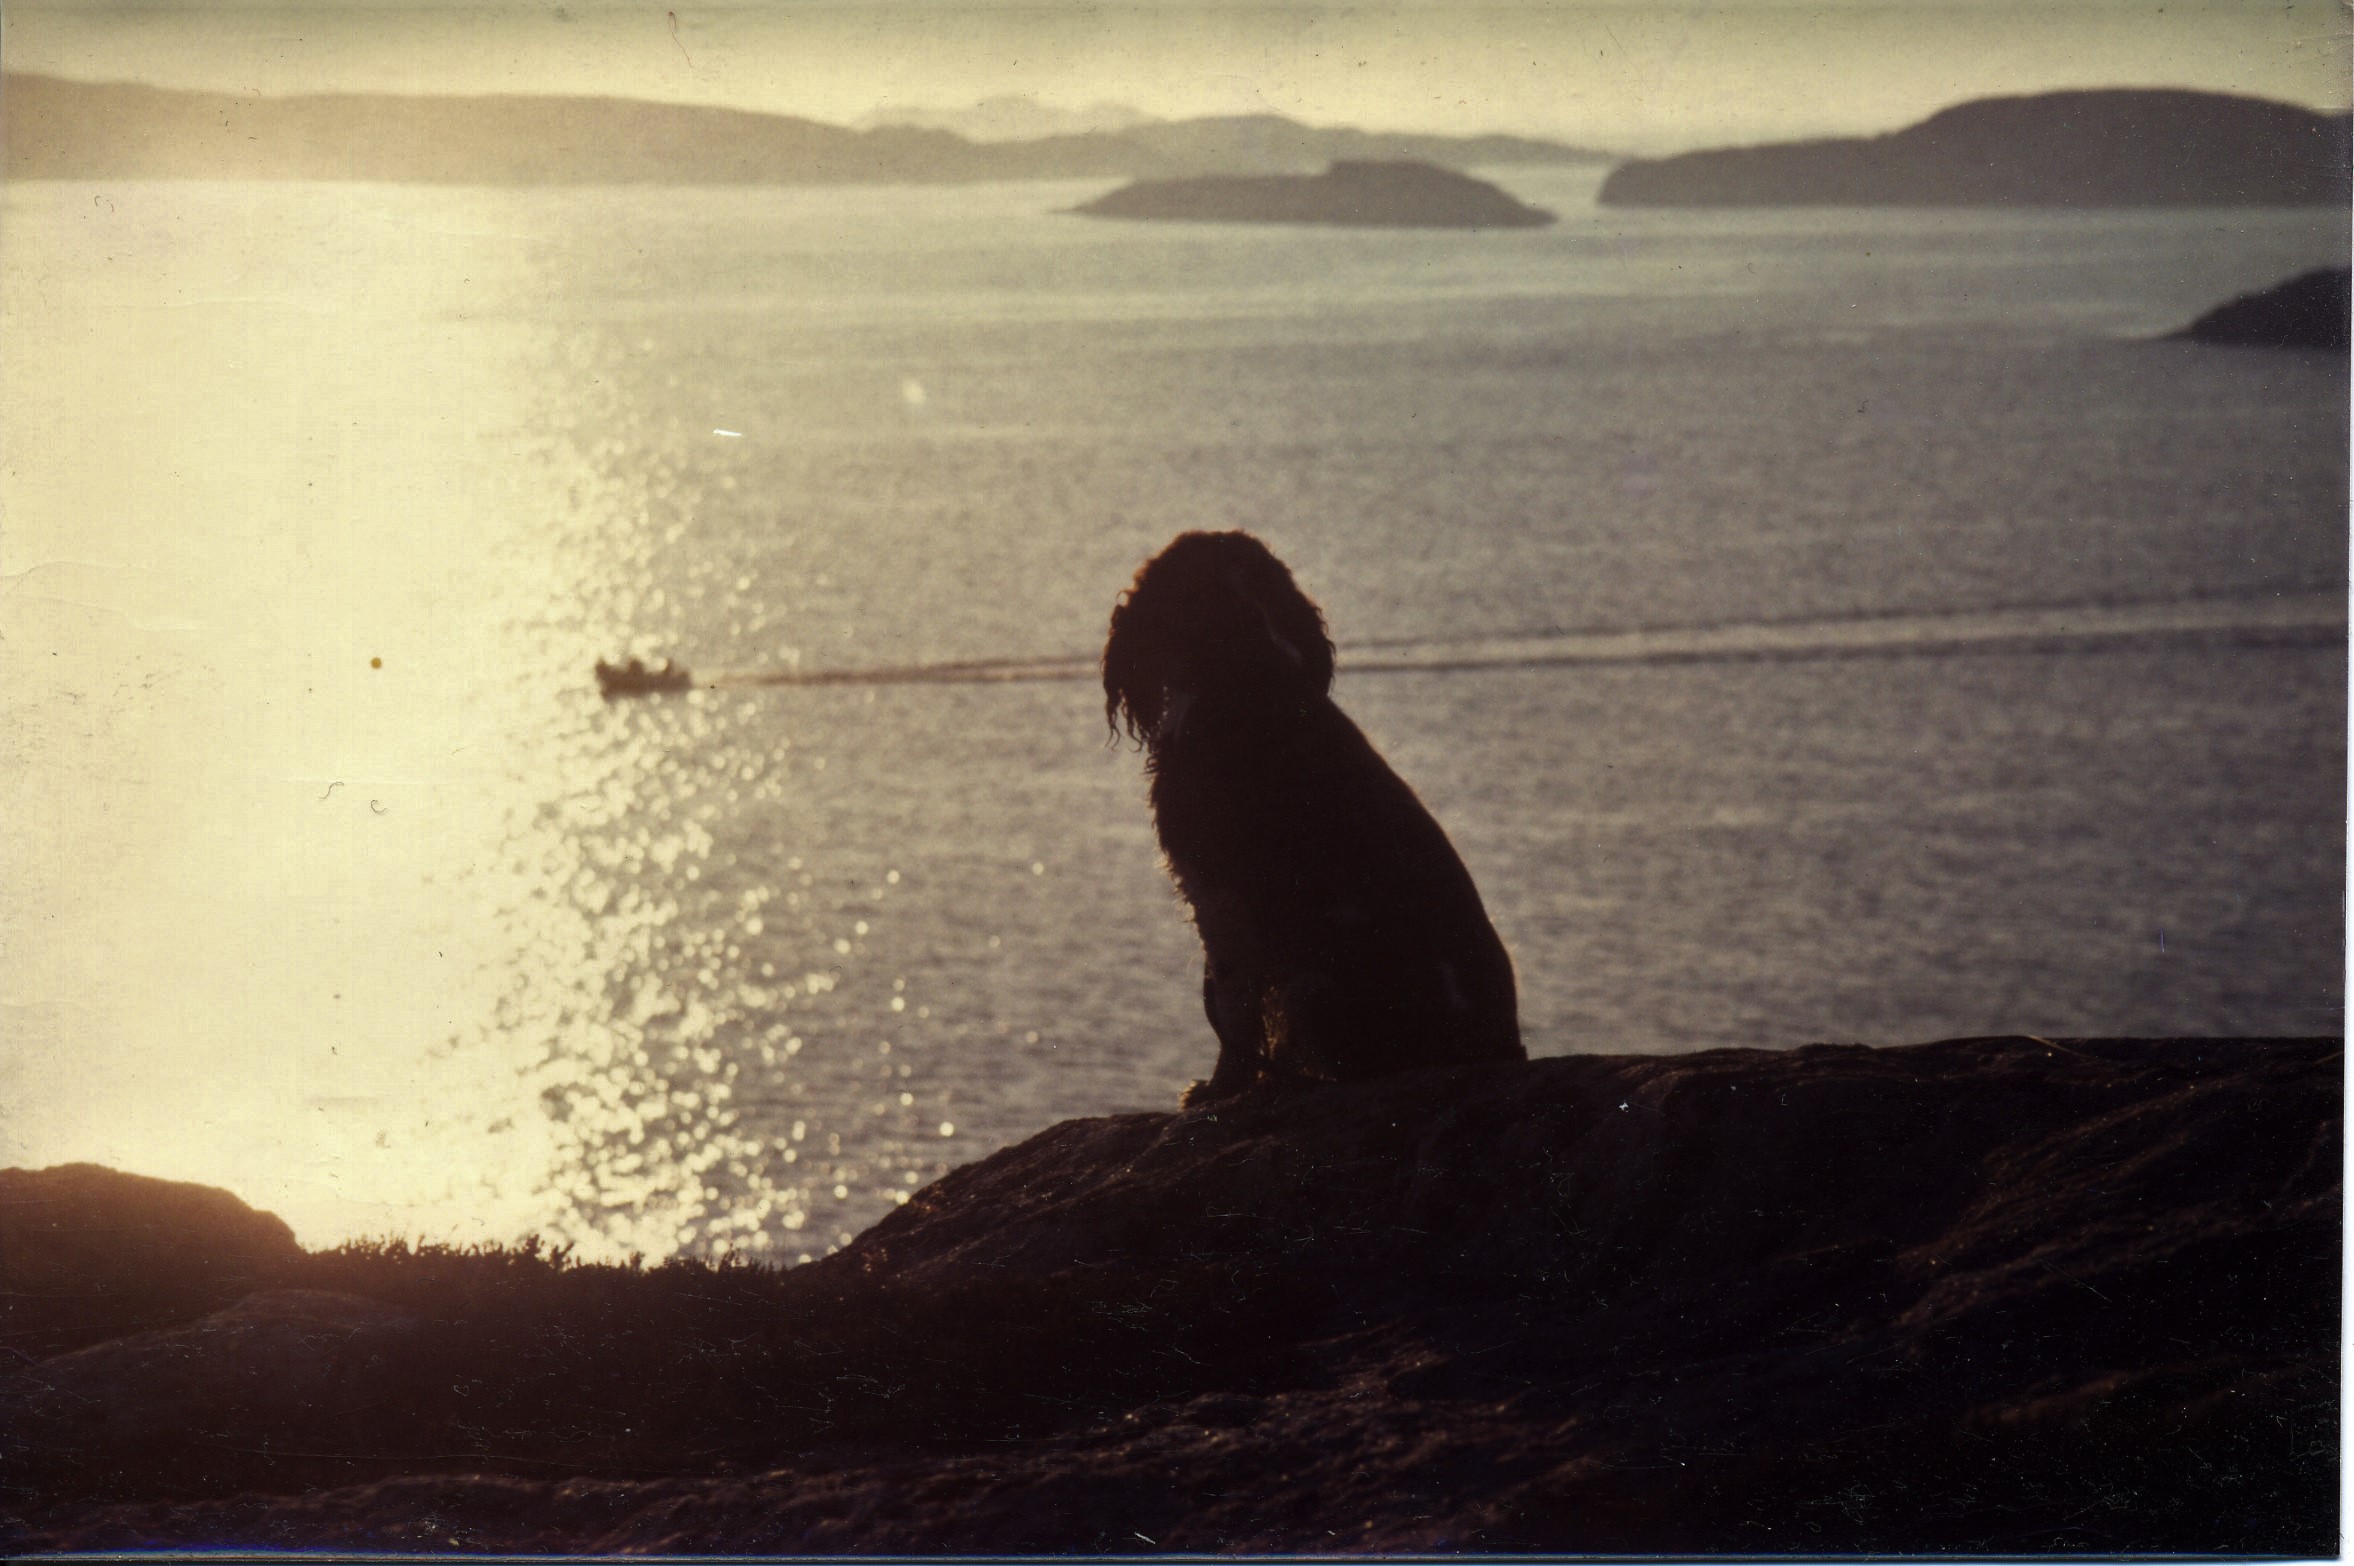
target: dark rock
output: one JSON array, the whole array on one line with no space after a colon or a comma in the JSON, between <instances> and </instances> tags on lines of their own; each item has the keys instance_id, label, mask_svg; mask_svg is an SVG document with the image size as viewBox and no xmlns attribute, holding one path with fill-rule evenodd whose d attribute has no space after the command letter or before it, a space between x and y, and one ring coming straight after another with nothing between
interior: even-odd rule
<instances>
[{"instance_id":1,"label":"dark rock","mask_svg":"<svg viewBox=\"0 0 2354 1566\"><path fill-rule=\"evenodd\" d=\"M2354 274L2347 268L2326 268L2309 272L2257 293L2238 297L2204 314L2174 336L2217 345L2346 351L2350 348L2350 288L2354 288Z\"/></svg>"},{"instance_id":2,"label":"dark rock","mask_svg":"<svg viewBox=\"0 0 2354 1566\"><path fill-rule=\"evenodd\" d=\"M1153 220L1303 224L1372 227L1503 228L1543 226L1554 221L1552 214L1525 205L1491 184L1454 171L1416 162L1338 161L1320 175L1215 176L1140 181L1072 209L1081 215Z\"/></svg>"},{"instance_id":3,"label":"dark rock","mask_svg":"<svg viewBox=\"0 0 2354 1566\"><path fill-rule=\"evenodd\" d=\"M1311 1551L2327 1553L2335 1549L2341 1047L2336 1040L2072 1041L2004 1038L1921 1046L1558 1059L1247 1098L1211 1110L1069 1122L942 1179L835 1257L786 1274L703 1267L561 1269L534 1255L316 1257L319 1270L416 1318L350 1316L370 1359L351 1368L347 1457L381 1455L366 1484L271 1456L235 1473L144 1445L163 1421L93 1422L19 1463L20 1545L809 1553ZM218 1368L168 1382L191 1446L297 1427L235 1372L273 1333L310 1331L282 1300L267 1311L40 1366L47 1387L136 1402L134 1367L176 1342ZM309 1347L308 1397L329 1398L340 1362Z\"/></svg>"},{"instance_id":4,"label":"dark rock","mask_svg":"<svg viewBox=\"0 0 2354 1566\"><path fill-rule=\"evenodd\" d=\"M302 1254L285 1223L215 1188L129 1175L87 1163L36 1170L0 1169L0 1345L34 1358L202 1315L261 1285Z\"/></svg>"},{"instance_id":5,"label":"dark rock","mask_svg":"<svg viewBox=\"0 0 2354 1566\"><path fill-rule=\"evenodd\" d=\"M2347 114L2325 115L2286 103L2184 90L2114 89L1971 101L1893 134L1700 151L1626 163L1610 173L1599 194L1602 204L1633 206L2343 206L2354 197L2354 143Z\"/></svg>"}]
</instances>

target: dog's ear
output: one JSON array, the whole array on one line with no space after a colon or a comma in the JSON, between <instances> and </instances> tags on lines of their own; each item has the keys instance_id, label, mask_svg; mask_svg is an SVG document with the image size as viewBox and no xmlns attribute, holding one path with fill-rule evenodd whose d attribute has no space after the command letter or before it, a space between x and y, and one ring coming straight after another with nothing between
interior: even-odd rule
<instances>
[{"instance_id":1,"label":"dog's ear","mask_svg":"<svg viewBox=\"0 0 2354 1566\"><path fill-rule=\"evenodd\" d=\"M1141 745L1158 727L1164 695L1161 681L1150 668L1147 644L1151 634L1136 604L1138 587L1121 594L1112 614L1102 665L1107 723L1115 738L1123 733Z\"/></svg>"},{"instance_id":2,"label":"dog's ear","mask_svg":"<svg viewBox=\"0 0 2354 1566\"><path fill-rule=\"evenodd\" d=\"M1270 551L1249 535L1235 535L1251 547L1236 551L1227 571L1228 584L1237 595L1254 606L1262 620L1266 637L1276 652L1298 669L1301 681L1319 695L1329 694L1335 671L1335 650L1319 608L1298 587L1286 566Z\"/></svg>"}]
</instances>

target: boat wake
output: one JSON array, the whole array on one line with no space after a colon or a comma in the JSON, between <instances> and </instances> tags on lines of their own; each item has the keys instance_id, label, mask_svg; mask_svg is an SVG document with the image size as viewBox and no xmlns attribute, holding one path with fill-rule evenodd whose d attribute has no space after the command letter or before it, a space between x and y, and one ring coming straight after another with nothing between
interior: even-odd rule
<instances>
[{"instance_id":1,"label":"boat wake","mask_svg":"<svg viewBox=\"0 0 2354 1566\"><path fill-rule=\"evenodd\" d=\"M1424 673L1573 666L1815 661L1836 659L2087 652L2138 645L2180 643L2232 646L2326 645L2347 640L2347 601L2332 593L2145 603L2026 607L1939 614L1908 613L1600 630L1549 630L1491 636L1364 642L1340 649L1342 674ZM858 685L983 684L1094 680L1100 672L1095 655L1074 655L820 669L779 668L718 671L694 679L703 687L808 687Z\"/></svg>"}]
</instances>

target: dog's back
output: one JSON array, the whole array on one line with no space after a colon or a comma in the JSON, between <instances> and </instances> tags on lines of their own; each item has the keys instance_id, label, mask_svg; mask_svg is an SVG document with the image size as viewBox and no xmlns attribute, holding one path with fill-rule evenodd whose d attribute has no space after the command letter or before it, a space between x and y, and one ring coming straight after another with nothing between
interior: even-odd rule
<instances>
[{"instance_id":1,"label":"dog's back","mask_svg":"<svg viewBox=\"0 0 2354 1566\"><path fill-rule=\"evenodd\" d=\"M1186 736L1157 759L1151 796L1170 869L1195 910L1215 989L1241 992L1213 1003L1246 1028L1254 1008L1266 1065L1280 1075L1349 1081L1438 1064L1522 1059L1513 970L1469 874L1436 820L1334 702L1321 697L1267 721L1222 722L1214 704L1191 713Z\"/></svg>"}]
</instances>

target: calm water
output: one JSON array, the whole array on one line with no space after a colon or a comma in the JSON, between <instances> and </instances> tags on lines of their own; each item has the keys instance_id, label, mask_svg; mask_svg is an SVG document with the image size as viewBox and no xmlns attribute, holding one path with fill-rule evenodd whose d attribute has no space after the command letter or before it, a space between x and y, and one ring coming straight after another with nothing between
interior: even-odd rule
<instances>
[{"instance_id":1,"label":"calm water","mask_svg":"<svg viewBox=\"0 0 2354 1566\"><path fill-rule=\"evenodd\" d=\"M1450 827L1516 956L1537 1053L2041 1033L2333 1033L2341 1028L2347 401L2343 362L2150 341L2219 299L2344 254L2342 214L1616 213L1593 209L1585 175L1505 173L1514 192L1565 214L1542 232L1407 235L1106 224L1057 215L1099 184L760 192L19 184L5 191L5 720L6 1162L82 1159L231 1186L321 1243L354 1233L575 1237L591 1251L822 1253L943 1169L1068 1116L1163 1106L1211 1061L1190 934L1157 869L1135 754L1110 747L1090 683L729 689L608 706L587 676L594 658L627 650L738 674L1094 653L1112 597L1142 557L1188 526L1258 530L1323 602L1344 649L1341 697ZM1480 666L1349 675L1348 656Z\"/></svg>"}]
</instances>

